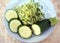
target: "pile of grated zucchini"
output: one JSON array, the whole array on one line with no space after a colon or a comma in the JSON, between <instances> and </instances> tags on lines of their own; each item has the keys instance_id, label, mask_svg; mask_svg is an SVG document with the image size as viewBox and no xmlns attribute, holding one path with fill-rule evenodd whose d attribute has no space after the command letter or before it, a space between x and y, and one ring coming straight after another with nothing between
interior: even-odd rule
<instances>
[{"instance_id":1,"label":"pile of grated zucchini","mask_svg":"<svg viewBox=\"0 0 60 43\"><path fill-rule=\"evenodd\" d=\"M22 21L24 24L32 24L37 21L41 21L44 17L44 14L39 7L39 4L33 1L32 1L29 3L25 4L21 6L15 7L15 9L18 13L19 17Z\"/></svg>"}]
</instances>

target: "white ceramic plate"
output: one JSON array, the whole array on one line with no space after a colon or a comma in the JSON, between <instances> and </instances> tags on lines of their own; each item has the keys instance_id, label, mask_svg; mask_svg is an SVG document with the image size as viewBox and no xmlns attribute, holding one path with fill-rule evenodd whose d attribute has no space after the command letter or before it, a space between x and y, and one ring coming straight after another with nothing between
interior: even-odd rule
<instances>
[{"instance_id":1,"label":"white ceramic plate","mask_svg":"<svg viewBox=\"0 0 60 43\"><path fill-rule=\"evenodd\" d=\"M5 21L5 17L4 19L4 23L6 27L7 33L10 35L14 38L20 41L25 42L29 42L27 43L32 42L34 42L41 41L45 39L51 34L54 29L54 26L51 27L42 34L38 36L31 37L30 39L24 39L20 37L19 36L19 35L11 32L8 26L8 24L6 20ZM56 17L56 13L54 8L51 2L51 0L39 0L41 1L35 0L35 2L39 2L40 5L44 7L43 8L42 10L44 11L46 19L47 18ZM9 0L9 2L6 7L4 13L5 13L7 9L13 9L14 7L15 6L19 4L21 5L22 4L29 2L29 0L19 0L21 1L17 0ZM4 15L2 16L4 17Z\"/></svg>"}]
</instances>

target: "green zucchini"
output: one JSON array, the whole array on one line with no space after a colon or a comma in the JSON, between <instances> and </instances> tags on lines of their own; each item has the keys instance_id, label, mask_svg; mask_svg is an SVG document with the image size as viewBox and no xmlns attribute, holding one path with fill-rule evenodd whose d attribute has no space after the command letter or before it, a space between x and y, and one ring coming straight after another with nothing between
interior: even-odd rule
<instances>
[{"instance_id":1,"label":"green zucchini","mask_svg":"<svg viewBox=\"0 0 60 43\"><path fill-rule=\"evenodd\" d=\"M45 30L47 30L49 27L56 25L57 22L57 19L56 18L49 18L49 19L45 19L41 21L37 21L32 29L33 29L33 32L36 35L36 32L38 33L38 31L36 29L38 29L40 27L40 32L43 33ZM38 27L36 27L37 25ZM36 31L35 30L36 30ZM35 32L34 32L35 31Z\"/></svg>"},{"instance_id":2,"label":"green zucchini","mask_svg":"<svg viewBox=\"0 0 60 43\"><path fill-rule=\"evenodd\" d=\"M51 27L51 21L50 23L49 19L45 19L41 21L37 21L36 24L39 25L41 32L42 33L50 27Z\"/></svg>"},{"instance_id":3,"label":"green zucchini","mask_svg":"<svg viewBox=\"0 0 60 43\"><path fill-rule=\"evenodd\" d=\"M18 31L19 36L21 36L23 38L27 39L31 37L32 35L32 30L27 26L19 26Z\"/></svg>"},{"instance_id":4,"label":"green zucchini","mask_svg":"<svg viewBox=\"0 0 60 43\"><path fill-rule=\"evenodd\" d=\"M40 29L39 25L35 24L32 25L33 34L36 35L40 35L41 33L41 27Z\"/></svg>"},{"instance_id":5,"label":"green zucchini","mask_svg":"<svg viewBox=\"0 0 60 43\"><path fill-rule=\"evenodd\" d=\"M18 19L13 19L9 21L9 26L11 31L15 33L17 33L18 26L22 24L21 23Z\"/></svg>"},{"instance_id":6,"label":"green zucchini","mask_svg":"<svg viewBox=\"0 0 60 43\"><path fill-rule=\"evenodd\" d=\"M18 18L17 13L17 12L13 10L9 10L5 13L5 17L7 21L9 21L13 18Z\"/></svg>"}]
</instances>

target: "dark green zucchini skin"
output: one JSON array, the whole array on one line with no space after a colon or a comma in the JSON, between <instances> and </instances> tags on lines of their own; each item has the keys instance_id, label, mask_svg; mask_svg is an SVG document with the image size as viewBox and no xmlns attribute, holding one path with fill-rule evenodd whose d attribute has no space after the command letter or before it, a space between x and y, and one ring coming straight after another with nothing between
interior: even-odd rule
<instances>
[{"instance_id":1,"label":"dark green zucchini skin","mask_svg":"<svg viewBox=\"0 0 60 43\"><path fill-rule=\"evenodd\" d=\"M23 26L27 26L28 25L20 25L19 27L18 25L18 29L17 32L20 37L24 39L29 39L33 36L32 35L28 38L26 38L22 37L19 33L19 28ZM30 30L32 31L31 28ZM28 27L29 27L30 26L28 26Z\"/></svg>"},{"instance_id":2,"label":"dark green zucchini skin","mask_svg":"<svg viewBox=\"0 0 60 43\"><path fill-rule=\"evenodd\" d=\"M51 27L51 21L50 23L49 19L45 19L41 21L37 21L36 24L40 26L41 30L41 34L42 33L50 27Z\"/></svg>"}]
</instances>

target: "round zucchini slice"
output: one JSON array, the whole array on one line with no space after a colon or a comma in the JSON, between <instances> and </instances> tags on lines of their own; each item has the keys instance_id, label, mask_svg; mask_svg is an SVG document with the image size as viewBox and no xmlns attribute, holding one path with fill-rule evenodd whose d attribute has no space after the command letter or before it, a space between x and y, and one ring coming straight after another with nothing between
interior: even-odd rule
<instances>
[{"instance_id":1,"label":"round zucchini slice","mask_svg":"<svg viewBox=\"0 0 60 43\"><path fill-rule=\"evenodd\" d=\"M16 19L12 19L9 24L10 29L11 31L16 33L19 25L21 25L21 22L20 21Z\"/></svg>"},{"instance_id":2,"label":"round zucchini slice","mask_svg":"<svg viewBox=\"0 0 60 43\"><path fill-rule=\"evenodd\" d=\"M39 26L37 24L33 24L32 26L33 34L36 35L40 35L41 34L41 30Z\"/></svg>"},{"instance_id":3,"label":"round zucchini slice","mask_svg":"<svg viewBox=\"0 0 60 43\"><path fill-rule=\"evenodd\" d=\"M19 26L18 33L18 34L23 38L27 39L31 37L32 35L32 30L27 26L21 26L20 28Z\"/></svg>"},{"instance_id":4,"label":"round zucchini slice","mask_svg":"<svg viewBox=\"0 0 60 43\"><path fill-rule=\"evenodd\" d=\"M9 21L13 18L18 18L16 11L12 10L8 10L5 14L5 17L7 21Z\"/></svg>"}]
</instances>

